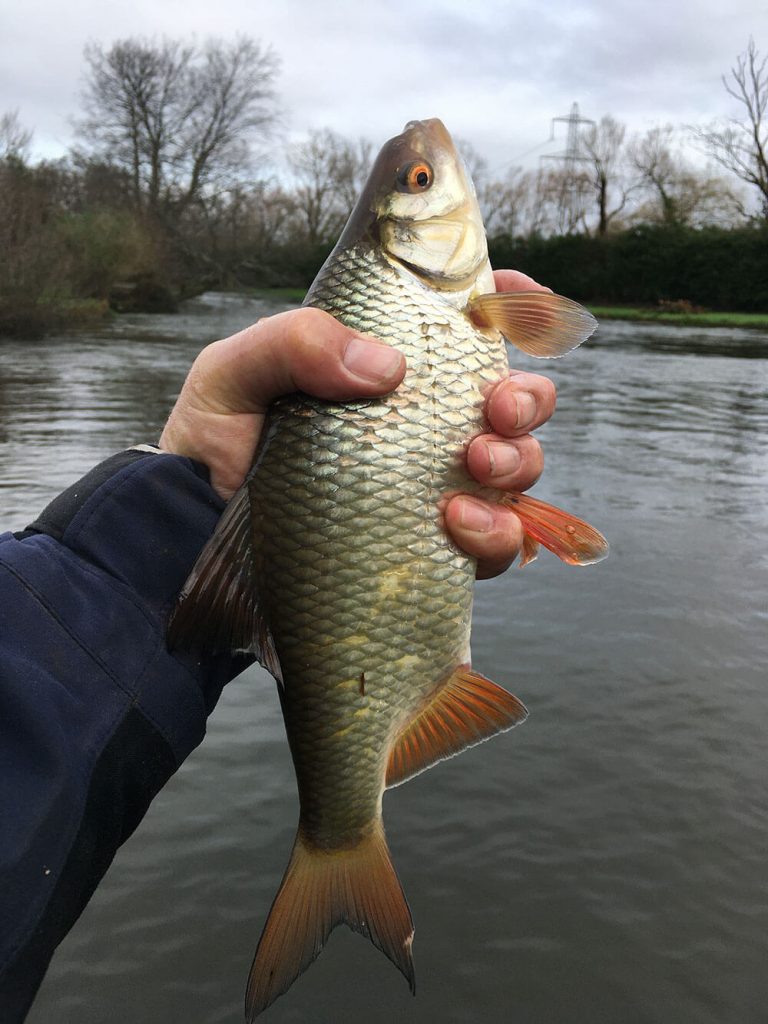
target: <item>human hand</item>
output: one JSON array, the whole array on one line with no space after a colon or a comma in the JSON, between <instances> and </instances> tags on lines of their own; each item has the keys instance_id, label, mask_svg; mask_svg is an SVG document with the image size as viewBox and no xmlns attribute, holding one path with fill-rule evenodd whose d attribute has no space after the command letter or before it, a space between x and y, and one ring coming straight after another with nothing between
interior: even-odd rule
<instances>
[{"instance_id":1,"label":"human hand","mask_svg":"<svg viewBox=\"0 0 768 1024\"><path fill-rule=\"evenodd\" d=\"M405 362L398 350L349 330L324 311L306 307L266 318L233 336L207 346L195 360L159 441L161 449L200 460L208 466L212 486L226 501L233 496L249 470L270 402L281 395L300 390L326 400L343 400L378 396L394 390L404 378ZM488 396L485 413L494 432L474 438L467 451L468 470L481 484L505 490L525 490L539 477L543 463L540 447L528 432L548 419L554 410L555 388L547 378L523 372L499 383ZM511 510L459 494L445 506L445 524L456 544L478 559L478 578L498 575L514 560L522 543L522 526ZM501 271L495 276L498 290L529 290L541 287L517 272Z\"/></svg>"},{"instance_id":2,"label":"human hand","mask_svg":"<svg viewBox=\"0 0 768 1024\"><path fill-rule=\"evenodd\" d=\"M530 432L548 420L556 408L556 390L551 380L539 374L511 371L509 378L498 383L486 398L485 415L494 432L480 435L472 440L467 451L467 468L474 478L486 486L504 491L525 491L537 481L543 469L543 455L540 445ZM477 559L477 579L491 578L505 571L518 555L523 541L523 529L519 517L505 507L465 495L456 495L447 505L444 512L446 526L456 544ZM493 272L497 291L552 291L521 272L507 270Z\"/></svg>"}]
</instances>

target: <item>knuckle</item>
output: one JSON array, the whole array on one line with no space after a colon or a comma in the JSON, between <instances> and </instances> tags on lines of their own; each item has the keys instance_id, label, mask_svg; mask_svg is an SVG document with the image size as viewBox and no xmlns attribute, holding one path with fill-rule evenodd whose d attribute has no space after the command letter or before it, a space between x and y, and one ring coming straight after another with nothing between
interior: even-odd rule
<instances>
[{"instance_id":1,"label":"knuckle","mask_svg":"<svg viewBox=\"0 0 768 1024\"><path fill-rule=\"evenodd\" d=\"M527 471L527 476L531 482L528 486L537 481L543 472L544 466L544 455L543 448L535 438L531 437L528 444L522 452L522 462Z\"/></svg>"},{"instance_id":2,"label":"knuckle","mask_svg":"<svg viewBox=\"0 0 768 1024\"><path fill-rule=\"evenodd\" d=\"M557 398L557 390L553 381L545 376L541 376L541 388L542 398L546 408L554 409Z\"/></svg>"},{"instance_id":3,"label":"knuckle","mask_svg":"<svg viewBox=\"0 0 768 1024\"><path fill-rule=\"evenodd\" d=\"M501 520L501 533L503 538L504 548L500 553L504 557L514 557L522 538L522 524L520 519L513 511L502 506L498 509Z\"/></svg>"},{"instance_id":4,"label":"knuckle","mask_svg":"<svg viewBox=\"0 0 768 1024\"><path fill-rule=\"evenodd\" d=\"M301 307L286 314L291 317L289 333L292 348L303 360L314 361L327 357L330 347L340 349L342 340L348 329L344 327L329 313L312 307Z\"/></svg>"},{"instance_id":5,"label":"knuckle","mask_svg":"<svg viewBox=\"0 0 768 1024\"><path fill-rule=\"evenodd\" d=\"M534 393L538 399L547 403L554 401L556 394L556 386L550 378L541 374L519 371L513 371L508 379L508 384L512 391L528 391Z\"/></svg>"},{"instance_id":6,"label":"knuckle","mask_svg":"<svg viewBox=\"0 0 768 1024\"><path fill-rule=\"evenodd\" d=\"M323 317L316 315L322 311L306 307L302 307L294 310L287 311L285 315L289 338L294 343L302 343L306 337L314 332L322 325Z\"/></svg>"}]
</instances>

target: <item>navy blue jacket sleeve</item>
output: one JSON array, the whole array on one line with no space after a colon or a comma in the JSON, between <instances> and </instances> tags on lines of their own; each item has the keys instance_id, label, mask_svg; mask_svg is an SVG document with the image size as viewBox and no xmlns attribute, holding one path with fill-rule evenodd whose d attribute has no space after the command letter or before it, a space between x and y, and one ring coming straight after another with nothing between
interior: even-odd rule
<instances>
[{"instance_id":1,"label":"navy blue jacket sleeve","mask_svg":"<svg viewBox=\"0 0 768 1024\"><path fill-rule=\"evenodd\" d=\"M54 950L79 915L119 847L140 821L152 798L204 736L206 719L226 682L245 667L245 659L167 652L164 628L175 597L224 506L208 484L205 468L182 457L131 452L109 459L57 499L32 527L20 535L0 534L0 1022L14 1024L24 1019Z\"/></svg>"}]
</instances>

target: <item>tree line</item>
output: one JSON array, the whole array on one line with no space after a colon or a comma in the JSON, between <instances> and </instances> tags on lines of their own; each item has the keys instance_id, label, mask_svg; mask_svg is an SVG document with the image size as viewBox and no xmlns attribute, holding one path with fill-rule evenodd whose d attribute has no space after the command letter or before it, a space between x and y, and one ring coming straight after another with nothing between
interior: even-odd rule
<instances>
[{"instance_id":1,"label":"tree line","mask_svg":"<svg viewBox=\"0 0 768 1024\"><path fill-rule=\"evenodd\" d=\"M105 308L170 309L179 298L209 287L307 286L341 230L376 154L373 142L318 128L295 144L280 146L283 119L278 93L279 59L272 49L243 36L231 42L127 39L108 46L92 42L84 52L85 76L75 145L62 160L30 160L32 134L14 111L0 116L0 331L32 330ZM738 252L757 258L758 280L768 280L768 127L768 63L752 40L723 80L738 112L729 122L683 127L660 125L634 136L610 113L581 131L567 159L541 160L537 168L496 171L467 143L459 143L475 183L495 261L519 267L578 297L637 303L675 297L713 306L768 309L768 296L761 286L747 296ZM679 275L648 275L648 266L680 268L666 256L672 252L697 268L697 285ZM703 285L709 277L717 277L717 299Z\"/></svg>"}]
</instances>

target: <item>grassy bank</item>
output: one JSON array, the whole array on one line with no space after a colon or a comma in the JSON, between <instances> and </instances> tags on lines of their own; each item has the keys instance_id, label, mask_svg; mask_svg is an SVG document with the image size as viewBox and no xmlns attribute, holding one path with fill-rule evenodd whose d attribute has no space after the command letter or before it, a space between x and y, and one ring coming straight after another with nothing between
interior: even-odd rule
<instances>
[{"instance_id":1,"label":"grassy bank","mask_svg":"<svg viewBox=\"0 0 768 1024\"><path fill-rule=\"evenodd\" d=\"M258 288L250 290L248 294L252 297L258 299L266 299L274 301L294 302L298 303L302 302L306 294L307 289L300 287L273 287L269 288Z\"/></svg>"},{"instance_id":2,"label":"grassy bank","mask_svg":"<svg viewBox=\"0 0 768 1024\"><path fill-rule=\"evenodd\" d=\"M768 330L768 313L747 313L699 311L678 311L638 307L614 306L604 306L585 303L596 317L604 320L649 321L689 326L732 327L748 327L757 329ZM304 288L286 287L252 289L248 292L252 297L287 302L301 302L306 294Z\"/></svg>"},{"instance_id":3,"label":"grassy bank","mask_svg":"<svg viewBox=\"0 0 768 1024\"><path fill-rule=\"evenodd\" d=\"M744 327L768 330L768 313L705 312L678 312L648 308L640 308L617 306L598 306L587 304L591 312L600 320L650 321L685 326L718 327Z\"/></svg>"}]
</instances>

